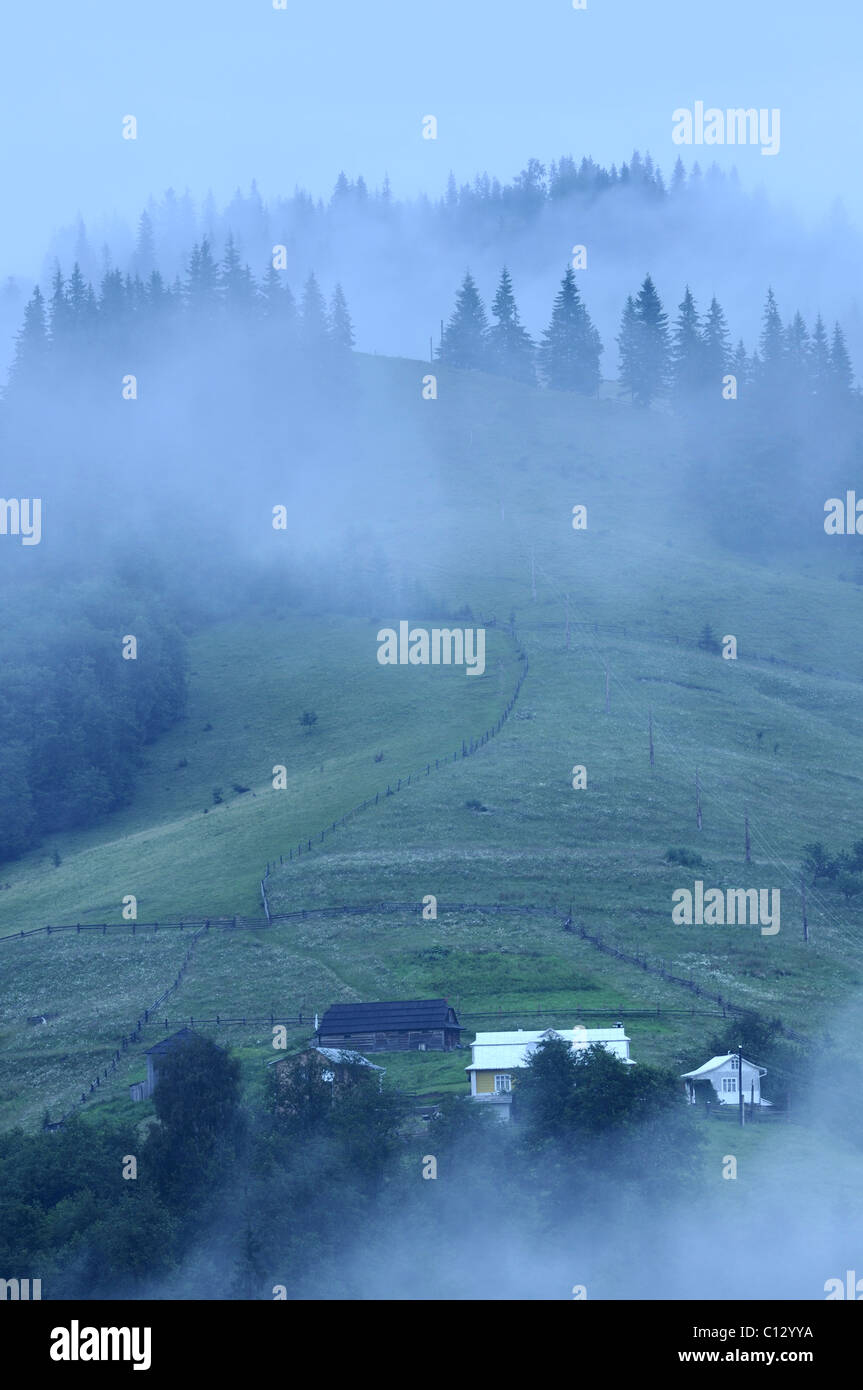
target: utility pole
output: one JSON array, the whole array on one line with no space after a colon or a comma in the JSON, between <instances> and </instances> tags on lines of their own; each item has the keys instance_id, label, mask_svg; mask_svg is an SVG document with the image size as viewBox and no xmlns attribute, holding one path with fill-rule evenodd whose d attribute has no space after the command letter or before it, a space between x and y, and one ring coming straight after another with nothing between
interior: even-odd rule
<instances>
[{"instance_id":1,"label":"utility pole","mask_svg":"<svg viewBox=\"0 0 863 1390\"><path fill-rule=\"evenodd\" d=\"M652 768L655 764L653 736L652 717L652 711L649 709L649 763Z\"/></svg>"},{"instance_id":2,"label":"utility pole","mask_svg":"<svg viewBox=\"0 0 863 1390\"><path fill-rule=\"evenodd\" d=\"M696 793L696 813L697 827L698 831L702 831L702 813L700 787L700 782L698 769L696 769L695 779Z\"/></svg>"},{"instance_id":3,"label":"utility pole","mask_svg":"<svg viewBox=\"0 0 863 1390\"><path fill-rule=\"evenodd\" d=\"M745 816L745 861L747 864L751 863L751 849L748 811Z\"/></svg>"},{"instance_id":4,"label":"utility pole","mask_svg":"<svg viewBox=\"0 0 863 1390\"><path fill-rule=\"evenodd\" d=\"M742 1043L738 1043L738 1082L739 1104L739 1123L740 1127L744 1127L744 1107L743 1084L743 1075L742 1068L743 1062Z\"/></svg>"},{"instance_id":5,"label":"utility pole","mask_svg":"<svg viewBox=\"0 0 863 1390\"><path fill-rule=\"evenodd\" d=\"M808 929L806 891L805 876L801 872L800 884L801 882L802 906L803 930L803 936L804 942L808 942L809 938Z\"/></svg>"}]
</instances>

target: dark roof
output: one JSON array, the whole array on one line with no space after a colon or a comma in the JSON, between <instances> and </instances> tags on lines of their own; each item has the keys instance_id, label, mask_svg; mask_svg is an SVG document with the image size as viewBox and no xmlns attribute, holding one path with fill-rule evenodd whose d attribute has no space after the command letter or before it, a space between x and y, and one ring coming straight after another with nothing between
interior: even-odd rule
<instances>
[{"instance_id":1,"label":"dark roof","mask_svg":"<svg viewBox=\"0 0 863 1390\"><path fill-rule=\"evenodd\" d=\"M445 999L337 1004L329 1007L320 1023L318 1035L354 1033L396 1030L425 1030L445 1027L460 1029L455 1014Z\"/></svg>"},{"instance_id":2,"label":"dark roof","mask_svg":"<svg viewBox=\"0 0 863 1390\"><path fill-rule=\"evenodd\" d=\"M144 1055L161 1054L173 1051L176 1047L181 1046L188 1040L199 1035L186 1027L162 1040L147 1050Z\"/></svg>"}]
</instances>

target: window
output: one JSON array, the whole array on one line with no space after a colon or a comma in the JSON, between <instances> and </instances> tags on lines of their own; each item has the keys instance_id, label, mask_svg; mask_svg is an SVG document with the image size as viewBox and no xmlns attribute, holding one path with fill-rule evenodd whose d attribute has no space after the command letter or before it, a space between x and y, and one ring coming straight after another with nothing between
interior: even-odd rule
<instances>
[{"instance_id":1,"label":"window","mask_svg":"<svg viewBox=\"0 0 863 1390\"><path fill-rule=\"evenodd\" d=\"M737 1080L736 1076L722 1077L722 1091L728 1093L736 1093L737 1089Z\"/></svg>"},{"instance_id":2,"label":"window","mask_svg":"<svg viewBox=\"0 0 863 1390\"><path fill-rule=\"evenodd\" d=\"M731 1064L732 1070L738 1070L739 1062L738 1056L734 1055L731 1059Z\"/></svg>"},{"instance_id":3,"label":"window","mask_svg":"<svg viewBox=\"0 0 863 1390\"><path fill-rule=\"evenodd\" d=\"M503 1093L510 1092L511 1088L511 1078L509 1074L500 1074L495 1076L495 1093Z\"/></svg>"}]
</instances>

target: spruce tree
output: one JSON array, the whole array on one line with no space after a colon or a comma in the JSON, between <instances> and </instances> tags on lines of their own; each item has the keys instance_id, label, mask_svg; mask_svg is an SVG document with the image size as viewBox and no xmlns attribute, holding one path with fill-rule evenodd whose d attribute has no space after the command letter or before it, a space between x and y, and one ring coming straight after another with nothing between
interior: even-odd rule
<instances>
[{"instance_id":1,"label":"spruce tree","mask_svg":"<svg viewBox=\"0 0 863 1390\"><path fill-rule=\"evenodd\" d=\"M830 396L831 379L830 346L828 336L820 313L814 325L810 348L811 378L812 392L818 400L827 401Z\"/></svg>"},{"instance_id":2,"label":"spruce tree","mask_svg":"<svg viewBox=\"0 0 863 1390\"><path fill-rule=\"evenodd\" d=\"M673 196L679 193L686 187L686 172L681 158L678 156L673 170L670 188L670 192Z\"/></svg>"},{"instance_id":3,"label":"spruce tree","mask_svg":"<svg viewBox=\"0 0 863 1390\"><path fill-rule=\"evenodd\" d=\"M842 329L837 321L834 328L830 351L830 375L833 398L840 403L844 403L850 399L853 388L853 372Z\"/></svg>"},{"instance_id":4,"label":"spruce tree","mask_svg":"<svg viewBox=\"0 0 863 1390\"><path fill-rule=\"evenodd\" d=\"M16 336L14 361L10 370L10 386L14 389L31 389L38 386L47 361L48 351L48 333L44 298L38 284L25 307L23 325Z\"/></svg>"},{"instance_id":5,"label":"spruce tree","mask_svg":"<svg viewBox=\"0 0 863 1390\"><path fill-rule=\"evenodd\" d=\"M50 304L50 334L51 346L58 354L64 352L68 349L70 339L71 317L67 299L65 282L61 269L58 263L52 281L52 294Z\"/></svg>"},{"instance_id":6,"label":"spruce tree","mask_svg":"<svg viewBox=\"0 0 863 1390\"><path fill-rule=\"evenodd\" d=\"M496 321L490 330L488 336L490 370L503 376L535 384L536 374L534 363L535 348L529 334L521 324L508 269L504 266L492 308L492 313Z\"/></svg>"},{"instance_id":7,"label":"spruce tree","mask_svg":"<svg viewBox=\"0 0 863 1390\"><path fill-rule=\"evenodd\" d=\"M469 370L487 370L489 365L488 340L488 325L484 306L472 276L468 270L458 293L455 308L444 332L437 356L448 365Z\"/></svg>"},{"instance_id":8,"label":"spruce tree","mask_svg":"<svg viewBox=\"0 0 863 1390\"><path fill-rule=\"evenodd\" d=\"M237 320L247 320L251 317L255 303L256 291L253 279L248 265L243 264L239 250L234 241L233 236L230 232L226 240L224 254L219 273L219 282L221 287L223 303L230 318Z\"/></svg>"},{"instance_id":9,"label":"spruce tree","mask_svg":"<svg viewBox=\"0 0 863 1390\"><path fill-rule=\"evenodd\" d=\"M104 360L119 368L121 358L126 355L129 345L132 307L129 301L128 289L120 270L106 270L101 283L98 303L96 332L98 354Z\"/></svg>"},{"instance_id":10,"label":"spruce tree","mask_svg":"<svg viewBox=\"0 0 863 1390\"><path fill-rule=\"evenodd\" d=\"M343 355L349 354L354 346L355 341L352 323L347 304L341 285L337 283L331 299L328 317L328 329L330 340L337 352Z\"/></svg>"},{"instance_id":11,"label":"spruce tree","mask_svg":"<svg viewBox=\"0 0 863 1390\"><path fill-rule=\"evenodd\" d=\"M723 376L730 370L730 338L724 313L715 296L711 301L702 332L702 364L703 370L702 387L710 397L715 392L718 400Z\"/></svg>"},{"instance_id":12,"label":"spruce tree","mask_svg":"<svg viewBox=\"0 0 863 1390\"><path fill-rule=\"evenodd\" d=\"M751 384L753 375L753 366L747 355L742 338L731 355L728 365L728 371L736 377L738 396L742 395L745 388Z\"/></svg>"},{"instance_id":13,"label":"spruce tree","mask_svg":"<svg viewBox=\"0 0 863 1390\"><path fill-rule=\"evenodd\" d=\"M215 318L219 300L219 272L212 255L209 241L205 236L199 244L195 243L191 254L186 278L185 293L187 307L190 317L199 323L210 322Z\"/></svg>"},{"instance_id":14,"label":"spruce tree","mask_svg":"<svg viewBox=\"0 0 863 1390\"><path fill-rule=\"evenodd\" d=\"M695 301L687 284L672 336L671 351L671 378L673 395L678 405L691 404L703 384L704 374L703 341L700 320Z\"/></svg>"},{"instance_id":15,"label":"spruce tree","mask_svg":"<svg viewBox=\"0 0 863 1390\"><path fill-rule=\"evenodd\" d=\"M787 383L797 399L810 396L812 389L812 367L810 339L806 325L798 310L785 332L785 362Z\"/></svg>"},{"instance_id":16,"label":"spruce tree","mask_svg":"<svg viewBox=\"0 0 863 1390\"><path fill-rule=\"evenodd\" d=\"M670 350L667 318L651 278L648 273L634 302L627 301L619 341L621 349L621 382L630 392L633 400L637 405L648 406L666 390L670 372Z\"/></svg>"},{"instance_id":17,"label":"spruce tree","mask_svg":"<svg viewBox=\"0 0 863 1390\"><path fill-rule=\"evenodd\" d=\"M70 328L76 338L80 338L86 323L87 311L87 291L88 287L77 260L66 287L66 297L69 308L69 316Z\"/></svg>"},{"instance_id":18,"label":"spruce tree","mask_svg":"<svg viewBox=\"0 0 863 1390\"><path fill-rule=\"evenodd\" d=\"M540 368L545 383L550 389L576 391L582 394L592 395L598 392L600 381L599 359L603 350L601 340L580 297L573 270L570 265L566 271L553 305L551 322L543 334L538 353Z\"/></svg>"},{"instance_id":19,"label":"spruce tree","mask_svg":"<svg viewBox=\"0 0 863 1390\"><path fill-rule=\"evenodd\" d=\"M329 341L326 305L315 275L311 271L304 286L300 309L300 340L304 349L314 355L325 353Z\"/></svg>"},{"instance_id":20,"label":"spruce tree","mask_svg":"<svg viewBox=\"0 0 863 1390\"><path fill-rule=\"evenodd\" d=\"M297 311L294 297L289 286L283 277L283 273L275 269L270 260L260 283L260 307L263 320L287 327L295 324Z\"/></svg>"},{"instance_id":21,"label":"spruce tree","mask_svg":"<svg viewBox=\"0 0 863 1390\"><path fill-rule=\"evenodd\" d=\"M619 380L622 390L629 392L631 398L634 402L637 378L638 344L638 323L634 298L628 295L622 315L620 332L617 339L619 351Z\"/></svg>"},{"instance_id":22,"label":"spruce tree","mask_svg":"<svg viewBox=\"0 0 863 1390\"><path fill-rule=\"evenodd\" d=\"M156 267L155 242L152 220L146 209L141 214L138 225L135 249L132 262L134 271L145 281Z\"/></svg>"},{"instance_id":23,"label":"spruce tree","mask_svg":"<svg viewBox=\"0 0 863 1390\"><path fill-rule=\"evenodd\" d=\"M775 398L781 391L785 384L786 353L785 348L785 335L774 292L771 287L768 291L762 322L762 327L759 344L760 354L760 363L758 377L761 388L771 398Z\"/></svg>"}]
</instances>

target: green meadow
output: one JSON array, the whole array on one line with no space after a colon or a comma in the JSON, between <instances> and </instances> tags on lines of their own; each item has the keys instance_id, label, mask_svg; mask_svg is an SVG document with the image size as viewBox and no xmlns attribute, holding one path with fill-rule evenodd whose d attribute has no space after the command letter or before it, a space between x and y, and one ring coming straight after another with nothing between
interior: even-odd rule
<instances>
[{"instance_id":1,"label":"green meadow","mask_svg":"<svg viewBox=\"0 0 863 1390\"><path fill-rule=\"evenodd\" d=\"M192 635L187 716L150 748L131 806L87 831L58 835L0 871L0 935L57 923L116 923L108 935L67 933L1 942L0 1122L33 1124L70 1106L139 1014L173 981L189 932L131 933L120 917L123 897L136 896L139 922L239 916L245 927L202 935L182 983L89 1108L128 1106L126 1086L144 1075L142 1049L190 1017L311 1016L336 1001L444 995L464 1013L492 1016L465 1029L576 1023L580 1010L656 1009L656 1017L628 1022L634 1058L687 1070L700 1064L723 1019L663 1012L715 1007L562 931L561 911L622 948L665 961L712 992L852 1052L863 968L863 896L848 901L830 884L808 889L809 942L803 943L799 878L802 844L821 839L835 851L861 838L863 652L858 643L863 591L821 567L763 565L720 548L693 512L686 449L673 420L607 399L584 401L441 371L439 400L421 400L422 363L360 359L363 390L356 449L359 475L376 478L379 526L395 569L429 596L429 611L371 612L366 619L259 610ZM379 666L376 632L404 618L424 627L489 623L485 674L468 678L463 668ZM708 886L780 889L782 929L771 937L750 926L674 926L671 894L698 878ZM412 1092L463 1092L467 1053L385 1058L388 1080ZM259 1086L273 1053L268 1023L206 1026L238 1050L251 1085ZM265 924L258 883L268 861L271 912L367 903L369 912ZM452 753L496 722L517 683L522 648L530 665L517 705L499 735L467 759ZM733 662L695 646L704 623L738 640ZM436 896L438 918L374 910L381 901L416 902ZM319 832L376 792L380 801L319 841ZM702 867L682 869L665 862L671 846L702 856ZM313 850L281 866L279 856L312 837ZM766 1125L752 1143L769 1146L784 1130ZM574 505L588 507L587 530L572 529ZM524 903L548 907L542 916L506 911ZM751 863L744 863L744 818L750 817ZM308 708L319 716L310 733L299 722ZM587 786L573 789L574 767L586 769ZM276 766L286 768L287 788L273 788ZM648 722L652 720L656 765L648 761ZM494 916L454 905L499 905ZM696 827L696 772L704 825ZM467 604L473 618L445 618Z\"/></svg>"}]
</instances>

